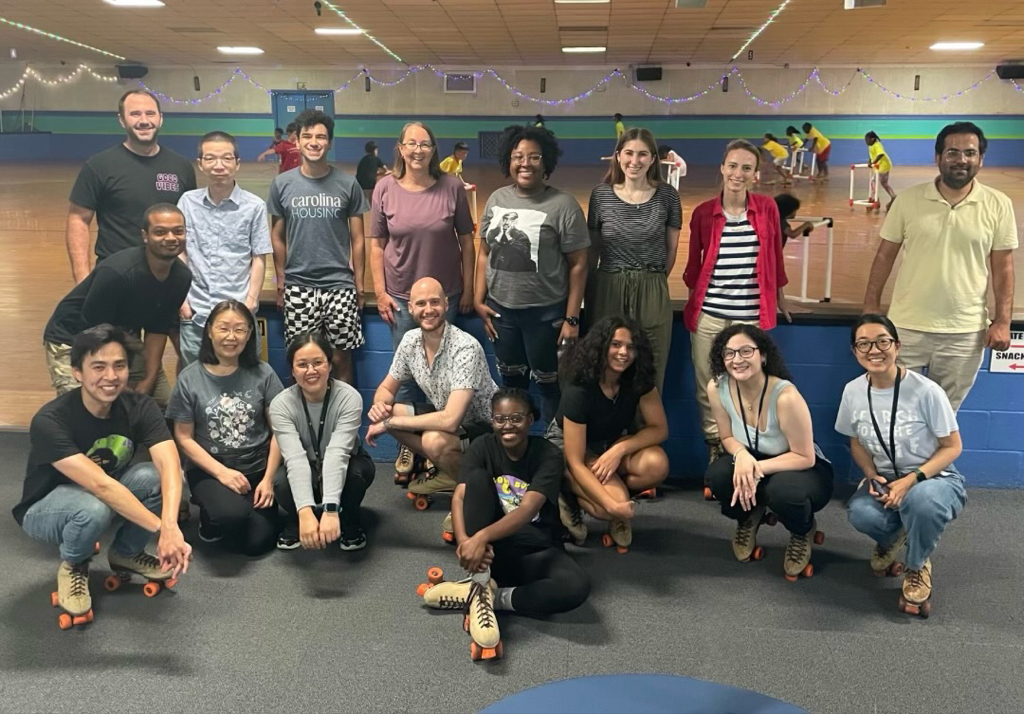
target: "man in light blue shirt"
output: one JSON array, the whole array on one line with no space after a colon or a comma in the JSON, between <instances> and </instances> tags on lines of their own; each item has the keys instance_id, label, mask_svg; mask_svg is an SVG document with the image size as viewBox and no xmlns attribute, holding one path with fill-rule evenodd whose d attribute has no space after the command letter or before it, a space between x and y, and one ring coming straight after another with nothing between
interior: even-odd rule
<instances>
[{"instance_id":1,"label":"man in light blue shirt","mask_svg":"<svg viewBox=\"0 0 1024 714\"><path fill-rule=\"evenodd\" d=\"M181 306L180 368L196 360L209 313L218 302L229 298L243 302L255 313L265 276L266 255L272 252L266 205L262 199L238 186L235 179L240 163L235 138L225 132L215 131L204 135L199 144L199 170L210 179L207 188L191 190L183 194L178 204L185 216L187 229L185 259L194 275L187 301Z\"/></svg>"}]
</instances>

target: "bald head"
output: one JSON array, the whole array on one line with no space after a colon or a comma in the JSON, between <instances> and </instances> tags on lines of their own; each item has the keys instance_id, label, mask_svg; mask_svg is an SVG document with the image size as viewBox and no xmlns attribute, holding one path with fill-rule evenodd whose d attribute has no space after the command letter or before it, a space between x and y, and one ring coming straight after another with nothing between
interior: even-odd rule
<instances>
[{"instance_id":1,"label":"bald head","mask_svg":"<svg viewBox=\"0 0 1024 714\"><path fill-rule=\"evenodd\" d=\"M410 292L409 307L411 315L424 333L434 332L443 328L446 323L446 314L448 307L448 302L443 288L437 279L427 277L419 280L414 284Z\"/></svg>"},{"instance_id":2,"label":"bald head","mask_svg":"<svg viewBox=\"0 0 1024 714\"><path fill-rule=\"evenodd\" d=\"M431 277L426 277L417 281L413 286L410 292L410 302L415 302L418 297L440 297L443 299L445 295L443 288L439 281Z\"/></svg>"}]
</instances>

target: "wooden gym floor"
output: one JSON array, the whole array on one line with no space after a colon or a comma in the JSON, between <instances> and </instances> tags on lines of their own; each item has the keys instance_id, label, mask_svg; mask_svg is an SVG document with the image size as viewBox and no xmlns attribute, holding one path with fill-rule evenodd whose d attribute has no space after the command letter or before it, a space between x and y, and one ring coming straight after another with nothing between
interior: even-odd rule
<instances>
[{"instance_id":1,"label":"wooden gym floor","mask_svg":"<svg viewBox=\"0 0 1024 714\"><path fill-rule=\"evenodd\" d=\"M0 375L0 429L25 429L36 410L52 397L42 349L42 330L56 303L73 287L64 245L64 231L68 194L80 166L76 164L3 164L0 173L0 313ZM800 293L801 244L794 240L786 248L786 267L791 282L787 290L792 306L799 311L828 312L859 307L884 214L866 213L863 208L849 208L849 174L846 166L833 166L833 179L826 185L798 182L791 191L804 202L800 215L835 217L832 305L801 304L791 299ZM699 166L680 182L684 219L677 263L669 279L673 300L684 300L687 292L681 278L688 245L687 224L693 207L716 193L717 170ZM604 176L602 166L558 167L550 183L573 193L586 210L591 188ZM1019 228L1024 219L1024 169L982 169L980 180L1009 194L1015 205ZM808 296L817 299L825 293L826 229L820 229L811 236ZM464 176L479 186L479 208L482 213L488 194L505 182L494 165L482 166L467 162ZM266 197L277 166L249 163L244 164L239 179L242 187ZM927 180L937 174L932 167L896 167L890 179L895 190ZM1024 289L1016 292L1015 316L1024 318ZM1024 275L1024 251L1018 251L1015 260L1017 275ZM781 191L781 185L758 187L763 192ZM353 173L354 165L341 163L342 169ZM268 280L266 297L271 298L272 282ZM268 264L268 279L273 277L272 267ZM369 276L365 285L372 291Z\"/></svg>"}]
</instances>

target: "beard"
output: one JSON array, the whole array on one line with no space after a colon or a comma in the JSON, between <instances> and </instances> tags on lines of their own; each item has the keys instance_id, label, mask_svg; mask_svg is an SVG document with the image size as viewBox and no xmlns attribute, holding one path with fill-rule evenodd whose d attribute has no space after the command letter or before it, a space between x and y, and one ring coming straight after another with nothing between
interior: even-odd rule
<instances>
[{"instance_id":1,"label":"beard","mask_svg":"<svg viewBox=\"0 0 1024 714\"><path fill-rule=\"evenodd\" d=\"M151 139L142 139L134 129L130 127L126 127L126 131L130 138L133 142L142 145L151 145L156 143L159 132L159 127L154 128Z\"/></svg>"},{"instance_id":2,"label":"beard","mask_svg":"<svg viewBox=\"0 0 1024 714\"><path fill-rule=\"evenodd\" d=\"M965 171L959 169L955 170L951 167L944 167L940 169L940 173L943 183L954 190L958 190L966 186L971 182L978 172L978 168L967 167Z\"/></svg>"}]
</instances>

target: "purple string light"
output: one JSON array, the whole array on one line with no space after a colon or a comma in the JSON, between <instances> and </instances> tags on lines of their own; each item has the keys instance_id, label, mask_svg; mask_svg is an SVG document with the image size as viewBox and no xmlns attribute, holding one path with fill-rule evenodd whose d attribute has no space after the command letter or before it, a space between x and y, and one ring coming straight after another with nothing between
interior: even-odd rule
<instances>
[{"instance_id":1,"label":"purple string light","mask_svg":"<svg viewBox=\"0 0 1024 714\"><path fill-rule=\"evenodd\" d=\"M811 79L818 77L818 68L813 69L810 74L796 90L782 98L774 101L764 100L753 94L748 88L738 67L733 66L728 74L736 74L740 84L747 96L754 101L760 106L769 106L777 108L790 101L804 91Z\"/></svg>"},{"instance_id":2,"label":"purple string light","mask_svg":"<svg viewBox=\"0 0 1024 714\"><path fill-rule=\"evenodd\" d=\"M990 73L980 80L968 87L959 91L939 97L920 97L906 96L889 89L878 82L865 71L861 68L857 68L857 72L864 76L868 81L879 89L897 98L904 99L911 101L930 102L936 102L940 101L945 102L952 98L961 96L975 89L993 77L993 73Z\"/></svg>"},{"instance_id":3,"label":"purple string light","mask_svg":"<svg viewBox=\"0 0 1024 714\"><path fill-rule=\"evenodd\" d=\"M209 100L221 94L222 91L235 80L240 70L235 70L223 84L203 97L194 99L179 99L163 93L148 86L141 80L139 80L139 86L155 95L160 99L164 101L179 105L190 105L194 106Z\"/></svg>"}]
</instances>

